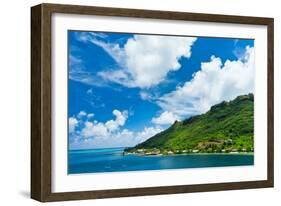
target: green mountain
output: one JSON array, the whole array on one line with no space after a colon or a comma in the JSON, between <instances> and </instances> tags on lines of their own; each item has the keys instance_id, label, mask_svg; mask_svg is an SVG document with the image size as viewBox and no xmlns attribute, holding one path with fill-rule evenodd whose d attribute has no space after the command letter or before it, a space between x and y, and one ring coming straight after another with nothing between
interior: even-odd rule
<instances>
[{"instance_id":1,"label":"green mountain","mask_svg":"<svg viewBox=\"0 0 281 206\"><path fill-rule=\"evenodd\" d=\"M137 153L146 155L161 154L190 153L203 153L210 152L208 153L231 152L253 152L254 136L254 94L249 94L236 97L234 100L228 102L224 101L216 105L212 106L210 110L204 114L191 117L183 121L175 121L175 123L167 129L132 148L125 149L124 153Z\"/></svg>"}]
</instances>

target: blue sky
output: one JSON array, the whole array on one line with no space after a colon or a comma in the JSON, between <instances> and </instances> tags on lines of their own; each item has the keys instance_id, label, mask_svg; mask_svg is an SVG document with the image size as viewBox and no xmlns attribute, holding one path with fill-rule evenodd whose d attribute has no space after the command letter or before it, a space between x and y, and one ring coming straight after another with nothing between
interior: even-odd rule
<instances>
[{"instance_id":1,"label":"blue sky","mask_svg":"<svg viewBox=\"0 0 281 206\"><path fill-rule=\"evenodd\" d=\"M69 141L69 149L83 149L134 146L170 126L176 120L182 120L194 115L200 114L208 111L211 106L224 100L230 100L239 95L254 92L254 40L223 38L189 37L149 35L96 32L68 31L68 60L69 78L68 85Z\"/></svg>"}]
</instances>

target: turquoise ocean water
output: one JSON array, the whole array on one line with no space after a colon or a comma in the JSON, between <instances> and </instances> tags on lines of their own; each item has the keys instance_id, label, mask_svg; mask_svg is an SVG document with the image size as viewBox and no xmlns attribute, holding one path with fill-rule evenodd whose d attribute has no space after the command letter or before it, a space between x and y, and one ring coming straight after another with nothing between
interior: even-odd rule
<instances>
[{"instance_id":1,"label":"turquoise ocean water","mask_svg":"<svg viewBox=\"0 0 281 206\"><path fill-rule=\"evenodd\" d=\"M134 171L151 170L171 169L190 168L215 167L233 166L237 166L254 165L254 155L246 154L192 154L184 155L162 156L149 156L127 155L123 155L123 148L112 148L110 149L77 150L71 151L68 152L68 173L71 174L87 173L108 172Z\"/></svg>"}]
</instances>

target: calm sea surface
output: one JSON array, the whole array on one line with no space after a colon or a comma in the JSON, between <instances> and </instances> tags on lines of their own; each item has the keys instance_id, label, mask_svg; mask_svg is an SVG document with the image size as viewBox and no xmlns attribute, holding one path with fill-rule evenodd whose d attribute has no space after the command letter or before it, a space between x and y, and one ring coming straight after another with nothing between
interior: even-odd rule
<instances>
[{"instance_id":1,"label":"calm sea surface","mask_svg":"<svg viewBox=\"0 0 281 206\"><path fill-rule=\"evenodd\" d=\"M163 156L147 156L127 155L123 155L123 148L114 148L112 149L104 149L82 150L69 151L68 156L68 173L71 174L86 173L107 172L130 171L151 170L168 169L191 168L213 167L226 166L231 166L254 165L254 156L248 154L244 155L236 154L215 154L185 155Z\"/></svg>"}]
</instances>

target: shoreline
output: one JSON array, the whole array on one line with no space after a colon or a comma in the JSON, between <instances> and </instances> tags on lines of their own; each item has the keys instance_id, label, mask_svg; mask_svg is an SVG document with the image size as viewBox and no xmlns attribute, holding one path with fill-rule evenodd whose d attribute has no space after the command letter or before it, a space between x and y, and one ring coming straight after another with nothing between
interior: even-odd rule
<instances>
[{"instance_id":1,"label":"shoreline","mask_svg":"<svg viewBox=\"0 0 281 206\"><path fill-rule=\"evenodd\" d=\"M254 155L254 152L236 152L230 153L232 152L228 153L191 153L175 154L152 154L154 155L149 154L145 154L129 153L123 152L124 157L126 155L130 155L146 157L151 157L168 156L179 156L196 155Z\"/></svg>"}]
</instances>

